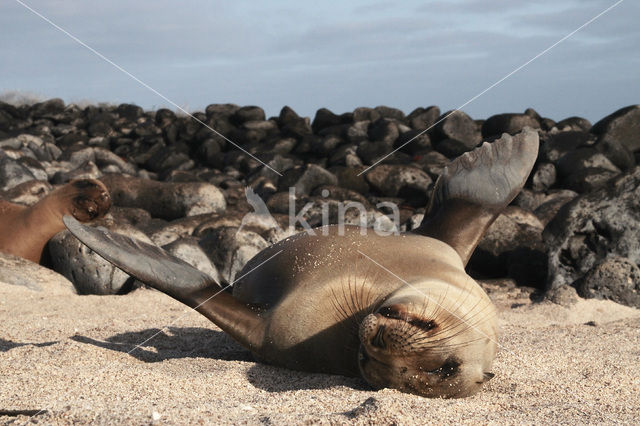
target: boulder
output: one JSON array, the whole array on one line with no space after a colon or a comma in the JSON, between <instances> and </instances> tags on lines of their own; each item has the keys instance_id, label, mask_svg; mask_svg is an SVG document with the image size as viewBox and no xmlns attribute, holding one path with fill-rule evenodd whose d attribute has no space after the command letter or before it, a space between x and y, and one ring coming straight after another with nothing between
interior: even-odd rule
<instances>
[{"instance_id":1,"label":"boulder","mask_svg":"<svg viewBox=\"0 0 640 426\"><path fill-rule=\"evenodd\" d=\"M541 127L538 119L529 114L506 113L494 115L485 120L482 126L482 136L486 138L503 135L501 134L506 133L513 135L522 131L525 127L529 127L533 129L537 129Z\"/></svg>"},{"instance_id":2,"label":"boulder","mask_svg":"<svg viewBox=\"0 0 640 426\"><path fill-rule=\"evenodd\" d=\"M398 197L404 199L412 206L421 207L426 205L433 182L430 176L422 170L416 167L400 165L390 165L385 164L376 166L365 174L365 178L371 187L381 195L389 197Z\"/></svg>"},{"instance_id":3,"label":"boulder","mask_svg":"<svg viewBox=\"0 0 640 426\"><path fill-rule=\"evenodd\" d=\"M498 278L508 276L514 279L518 284L533 287L544 287L547 274L547 257L542 238L543 224L531 213L517 207L511 206L504 211L488 229L469 261L468 268L474 273L486 278Z\"/></svg>"},{"instance_id":4,"label":"boulder","mask_svg":"<svg viewBox=\"0 0 640 426\"><path fill-rule=\"evenodd\" d=\"M325 169L315 164L308 164L304 166L295 167L285 172L280 179L278 184L280 191L287 191L291 187L295 188L296 195L308 195L316 188L322 185L337 185L338 181L337 177Z\"/></svg>"},{"instance_id":5,"label":"boulder","mask_svg":"<svg viewBox=\"0 0 640 426\"><path fill-rule=\"evenodd\" d=\"M549 250L549 275L547 288L555 288L565 285L577 286L576 282L605 259L614 256L622 257L635 264L640 264L640 166L611 180L602 187L592 192L580 196L563 206L555 217L546 227L543 236Z\"/></svg>"},{"instance_id":6,"label":"boulder","mask_svg":"<svg viewBox=\"0 0 640 426\"><path fill-rule=\"evenodd\" d=\"M439 123L435 126L433 134L436 138L432 139L437 150L440 141L451 139L460 142L461 146L465 147L466 151L470 151L482 142L482 136L475 122L468 115L461 111L456 110L445 113L438 119Z\"/></svg>"},{"instance_id":7,"label":"boulder","mask_svg":"<svg viewBox=\"0 0 640 426\"><path fill-rule=\"evenodd\" d=\"M634 105L622 108L599 121L591 127L591 132L599 136L600 139L604 139L617 140L631 152L640 150L640 105Z\"/></svg>"},{"instance_id":8,"label":"boulder","mask_svg":"<svg viewBox=\"0 0 640 426\"><path fill-rule=\"evenodd\" d=\"M125 207L137 207L146 210L154 217L171 220L187 216L209 213L222 213L226 208L226 203L223 193L214 185L201 182L180 183L160 182L142 178L128 177L123 175L112 174L103 176L102 180L109 189L114 205Z\"/></svg>"},{"instance_id":9,"label":"boulder","mask_svg":"<svg viewBox=\"0 0 640 426\"><path fill-rule=\"evenodd\" d=\"M607 299L625 305L640 308L640 269L637 264L624 257L612 255L603 259L595 265L581 278L576 281L575 286L577 292L581 297L588 298Z\"/></svg>"}]
</instances>

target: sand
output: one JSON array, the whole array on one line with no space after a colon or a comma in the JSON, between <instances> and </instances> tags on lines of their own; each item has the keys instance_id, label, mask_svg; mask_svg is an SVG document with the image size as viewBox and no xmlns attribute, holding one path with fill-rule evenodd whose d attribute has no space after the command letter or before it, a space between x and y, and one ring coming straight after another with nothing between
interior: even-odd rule
<instances>
[{"instance_id":1,"label":"sand","mask_svg":"<svg viewBox=\"0 0 640 426\"><path fill-rule=\"evenodd\" d=\"M15 424L125 423L130 424L279 424L306 423L337 424L479 424L534 424L617 423L637 424L640 418L640 311L607 301L581 300L568 308L548 302L532 303L525 290L491 291L500 313L502 347L494 365L495 376L481 393L469 398L453 400L427 399L390 390L374 391L359 379L290 371L253 362L250 355L206 319L163 294L145 288L125 296L78 296L68 291L34 290L10 284L0 276L0 412L0 423ZM29 415L17 415L23 410L35 410Z\"/></svg>"}]
</instances>

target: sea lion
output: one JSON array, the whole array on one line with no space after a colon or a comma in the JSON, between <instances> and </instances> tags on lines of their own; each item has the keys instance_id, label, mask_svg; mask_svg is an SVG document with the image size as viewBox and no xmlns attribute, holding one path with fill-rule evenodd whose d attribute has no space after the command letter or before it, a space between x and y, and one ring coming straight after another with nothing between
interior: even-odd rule
<instances>
[{"instance_id":1,"label":"sea lion","mask_svg":"<svg viewBox=\"0 0 640 426\"><path fill-rule=\"evenodd\" d=\"M48 241L57 233L65 229L62 219L63 215L71 215L83 223L103 216L109 209L111 205L111 199L105 186L99 181L92 179L82 179L73 181L53 191L33 205L28 207L0 199L0 251L18 256L39 263L42 258L44 248Z\"/></svg>"},{"instance_id":2,"label":"sea lion","mask_svg":"<svg viewBox=\"0 0 640 426\"><path fill-rule=\"evenodd\" d=\"M199 311L254 354L258 360L292 369L362 377L376 388L390 387L428 397L463 397L477 392L492 375L489 371L497 349L495 310L489 298L477 283L465 273L464 267L486 229L522 188L537 158L538 134L528 129L515 137L506 135L491 144L487 143L453 161L436 182L427 213L418 230L398 235L382 236L370 231L363 235L359 227L330 226L315 235L303 232L283 240L257 254L241 271L230 295L208 276L157 248L114 233L84 226L67 216L63 221L74 235L105 258L140 280Z\"/></svg>"}]
</instances>

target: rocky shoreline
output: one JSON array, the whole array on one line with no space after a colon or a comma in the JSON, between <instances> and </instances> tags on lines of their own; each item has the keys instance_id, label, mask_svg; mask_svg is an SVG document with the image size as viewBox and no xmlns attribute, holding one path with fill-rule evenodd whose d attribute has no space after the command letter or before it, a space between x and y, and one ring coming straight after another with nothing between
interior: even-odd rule
<instances>
[{"instance_id":1,"label":"rocky shoreline","mask_svg":"<svg viewBox=\"0 0 640 426\"><path fill-rule=\"evenodd\" d=\"M499 114L477 121L460 111L442 112L438 107L418 108L407 115L392 107L361 108L339 115L321 108L312 120L300 116L285 106L277 117L267 118L261 107L214 104L192 116L180 116L167 109L148 111L134 105L76 107L55 99L32 105L15 106L0 102L0 198L31 205L57 185L82 177L101 178L110 189L116 208L99 224L152 242L193 263L221 281L231 282L236 272L259 250L289 234L288 226L291 210L311 226L337 222L340 203L355 202L365 205L365 214L347 214L346 222L384 228L394 226L388 205L398 206L398 227L405 231L419 224L437 175L450 160L503 133L516 134L526 126L539 131L540 155L524 191L492 226L469 263L470 274L478 278L511 278L520 286L533 287L553 300L563 298L575 288L581 297L606 299L640 308L640 167L640 105L623 108L593 124L584 118L572 117L556 122L528 108L524 113ZM49 243L51 267L76 283L78 293L124 294L138 285L88 253L80 266L75 255L82 247L64 232ZM264 201L279 228L255 214L244 193L248 186ZM289 205L290 187L295 194L295 207ZM90 272L80 281L78 270Z\"/></svg>"}]
</instances>

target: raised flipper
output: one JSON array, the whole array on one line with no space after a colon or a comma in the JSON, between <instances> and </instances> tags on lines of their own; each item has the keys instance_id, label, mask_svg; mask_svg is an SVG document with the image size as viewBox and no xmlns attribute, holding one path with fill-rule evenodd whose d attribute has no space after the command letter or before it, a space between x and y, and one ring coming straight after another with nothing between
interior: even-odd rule
<instances>
[{"instance_id":1,"label":"raised flipper","mask_svg":"<svg viewBox=\"0 0 640 426\"><path fill-rule=\"evenodd\" d=\"M479 147L457 158L445 168L436 182L428 209L422 223L414 232L444 241L457 251L465 265L487 229L500 213L515 197L522 189L532 169L537 157L539 141L538 133L526 127L522 132L512 137L506 134L492 143L485 142Z\"/></svg>"},{"instance_id":2,"label":"raised flipper","mask_svg":"<svg viewBox=\"0 0 640 426\"><path fill-rule=\"evenodd\" d=\"M261 346L264 333L264 322L256 312L246 305L238 301L230 294L222 289L212 278L185 262L175 257L158 247L115 233L102 229L84 226L71 216L63 216L63 222L72 234L91 249L111 263L146 284L165 293L196 310L208 318L241 344L252 351Z\"/></svg>"}]
</instances>

